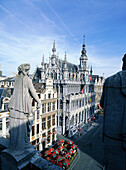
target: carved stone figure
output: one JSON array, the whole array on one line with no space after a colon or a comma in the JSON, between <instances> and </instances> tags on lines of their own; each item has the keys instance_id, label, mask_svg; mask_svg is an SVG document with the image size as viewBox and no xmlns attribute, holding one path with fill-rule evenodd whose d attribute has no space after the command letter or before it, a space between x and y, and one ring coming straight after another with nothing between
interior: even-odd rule
<instances>
[{"instance_id":1,"label":"carved stone figure","mask_svg":"<svg viewBox=\"0 0 126 170\"><path fill-rule=\"evenodd\" d=\"M123 64L122 71L119 72L112 76L107 78L104 84L103 91L100 104L101 106L104 110L103 131L104 147L104 157L106 168L108 170L116 169L115 170L125 169L126 157L126 53L123 58Z\"/></svg>"},{"instance_id":2,"label":"carved stone figure","mask_svg":"<svg viewBox=\"0 0 126 170\"><path fill-rule=\"evenodd\" d=\"M29 148L31 146L30 143L30 131L32 127L33 114L32 111L32 97L37 103L38 108L41 106L40 101L33 86L32 81L28 76L29 71L30 67L30 64L21 64L18 68L18 74L16 77L13 94L11 97L10 102L8 107L10 112L9 118L10 122L10 128L9 132L10 134L9 149L20 154L24 151L25 148Z\"/></svg>"}]
</instances>

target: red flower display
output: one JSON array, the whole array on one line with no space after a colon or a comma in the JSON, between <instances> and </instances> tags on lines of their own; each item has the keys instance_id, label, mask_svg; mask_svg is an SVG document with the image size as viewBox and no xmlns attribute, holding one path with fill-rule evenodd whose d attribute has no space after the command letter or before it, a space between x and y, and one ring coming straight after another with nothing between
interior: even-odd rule
<instances>
[{"instance_id":1,"label":"red flower display","mask_svg":"<svg viewBox=\"0 0 126 170\"><path fill-rule=\"evenodd\" d=\"M67 158L71 157L69 156L71 155L67 153L64 157Z\"/></svg>"},{"instance_id":2,"label":"red flower display","mask_svg":"<svg viewBox=\"0 0 126 170\"><path fill-rule=\"evenodd\" d=\"M54 153L55 154L59 154L59 150L55 150Z\"/></svg>"},{"instance_id":3,"label":"red flower display","mask_svg":"<svg viewBox=\"0 0 126 170\"><path fill-rule=\"evenodd\" d=\"M50 148L49 151L50 152L52 152L50 153L54 152L54 148Z\"/></svg>"},{"instance_id":4,"label":"red flower display","mask_svg":"<svg viewBox=\"0 0 126 170\"><path fill-rule=\"evenodd\" d=\"M73 144L73 141L69 141L68 144Z\"/></svg>"},{"instance_id":5,"label":"red flower display","mask_svg":"<svg viewBox=\"0 0 126 170\"><path fill-rule=\"evenodd\" d=\"M56 159L58 161L62 161L63 159L63 157L59 155L58 155Z\"/></svg>"},{"instance_id":6,"label":"red flower display","mask_svg":"<svg viewBox=\"0 0 126 170\"><path fill-rule=\"evenodd\" d=\"M77 148L77 145L74 145L70 148L75 149Z\"/></svg>"},{"instance_id":7,"label":"red flower display","mask_svg":"<svg viewBox=\"0 0 126 170\"><path fill-rule=\"evenodd\" d=\"M56 158L57 155L53 153L50 155L52 158Z\"/></svg>"},{"instance_id":8,"label":"red flower display","mask_svg":"<svg viewBox=\"0 0 126 170\"><path fill-rule=\"evenodd\" d=\"M66 159L64 161L63 159L62 165L67 166L70 164L70 161Z\"/></svg>"},{"instance_id":9,"label":"red flower display","mask_svg":"<svg viewBox=\"0 0 126 170\"><path fill-rule=\"evenodd\" d=\"M59 146L59 148L57 149L61 150L65 147L63 146Z\"/></svg>"}]
</instances>

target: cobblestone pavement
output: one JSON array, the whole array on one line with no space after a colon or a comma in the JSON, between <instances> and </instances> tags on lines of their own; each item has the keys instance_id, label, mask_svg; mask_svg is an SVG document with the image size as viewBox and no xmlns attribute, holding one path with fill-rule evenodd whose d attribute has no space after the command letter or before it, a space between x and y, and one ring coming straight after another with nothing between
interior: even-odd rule
<instances>
[{"instance_id":1,"label":"cobblestone pavement","mask_svg":"<svg viewBox=\"0 0 126 170\"><path fill-rule=\"evenodd\" d=\"M79 159L74 165L72 168L72 170L99 170L103 169L103 154L104 156L103 148L103 144L101 134L102 134L102 130L103 116L100 115L98 121L97 119L97 123L94 123L92 126L91 123L86 124L82 129L81 133L81 137L79 134L81 132L77 132L74 136L70 138L62 136L63 135L58 135L58 139L61 138L65 139L66 140L72 140L78 147L80 151L80 155Z\"/></svg>"}]
</instances>

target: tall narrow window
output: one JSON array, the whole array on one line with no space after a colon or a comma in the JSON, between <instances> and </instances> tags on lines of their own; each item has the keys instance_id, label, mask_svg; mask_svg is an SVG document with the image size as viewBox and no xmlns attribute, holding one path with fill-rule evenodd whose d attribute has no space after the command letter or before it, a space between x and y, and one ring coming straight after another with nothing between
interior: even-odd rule
<instances>
[{"instance_id":1,"label":"tall narrow window","mask_svg":"<svg viewBox=\"0 0 126 170\"><path fill-rule=\"evenodd\" d=\"M46 118L42 118L42 129L43 131L46 127Z\"/></svg>"},{"instance_id":2,"label":"tall narrow window","mask_svg":"<svg viewBox=\"0 0 126 170\"><path fill-rule=\"evenodd\" d=\"M48 96L49 100L51 97L51 93L49 93Z\"/></svg>"},{"instance_id":3,"label":"tall narrow window","mask_svg":"<svg viewBox=\"0 0 126 170\"><path fill-rule=\"evenodd\" d=\"M52 111L51 110L51 102L49 102L48 105L48 112Z\"/></svg>"},{"instance_id":4,"label":"tall narrow window","mask_svg":"<svg viewBox=\"0 0 126 170\"><path fill-rule=\"evenodd\" d=\"M56 114L52 115L52 124L54 127L55 123L55 115Z\"/></svg>"},{"instance_id":5,"label":"tall narrow window","mask_svg":"<svg viewBox=\"0 0 126 170\"><path fill-rule=\"evenodd\" d=\"M52 110L55 110L55 102L53 102L52 105Z\"/></svg>"},{"instance_id":6,"label":"tall narrow window","mask_svg":"<svg viewBox=\"0 0 126 170\"><path fill-rule=\"evenodd\" d=\"M39 124L37 124L37 134L39 134Z\"/></svg>"},{"instance_id":7,"label":"tall narrow window","mask_svg":"<svg viewBox=\"0 0 126 170\"><path fill-rule=\"evenodd\" d=\"M62 104L62 100L60 100L60 109L64 108L63 107Z\"/></svg>"},{"instance_id":8,"label":"tall narrow window","mask_svg":"<svg viewBox=\"0 0 126 170\"><path fill-rule=\"evenodd\" d=\"M45 113L46 111L46 103L43 103L42 106L42 113Z\"/></svg>"},{"instance_id":9,"label":"tall narrow window","mask_svg":"<svg viewBox=\"0 0 126 170\"><path fill-rule=\"evenodd\" d=\"M39 119L39 114L40 116L39 112L41 111L37 110L37 119Z\"/></svg>"},{"instance_id":10,"label":"tall narrow window","mask_svg":"<svg viewBox=\"0 0 126 170\"><path fill-rule=\"evenodd\" d=\"M48 118L47 125L49 129L51 126L51 116L48 116Z\"/></svg>"}]
</instances>

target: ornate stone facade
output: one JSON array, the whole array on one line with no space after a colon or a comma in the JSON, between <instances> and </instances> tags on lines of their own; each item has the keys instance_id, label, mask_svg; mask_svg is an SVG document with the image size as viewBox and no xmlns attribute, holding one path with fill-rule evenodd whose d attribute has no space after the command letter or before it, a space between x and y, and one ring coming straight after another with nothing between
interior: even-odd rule
<instances>
[{"instance_id":1,"label":"ornate stone facade","mask_svg":"<svg viewBox=\"0 0 126 170\"><path fill-rule=\"evenodd\" d=\"M95 100L94 83L91 81L90 76L91 78L89 67L87 66L88 58L86 53L85 44L83 44L80 59L80 64L78 65L67 62L67 57L65 53L64 61L58 58L57 54L56 56L56 51L55 42L54 40L52 51L52 55L49 59L49 63L45 63L44 60L44 55L42 59L41 67L36 67L36 68L33 75L33 82L36 82L45 84L46 82L46 78L50 75L53 79L53 85L55 90L57 90L57 101L58 105L57 116L57 120L58 132L64 134L68 133L70 137L73 134L78 130L76 129L81 128L88 119L90 115L94 113L95 105Z\"/></svg>"}]
</instances>

